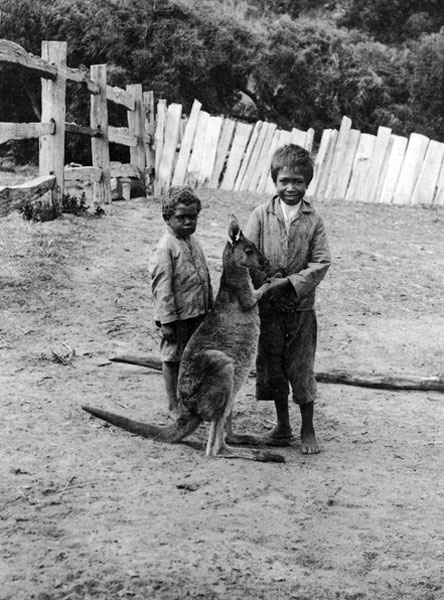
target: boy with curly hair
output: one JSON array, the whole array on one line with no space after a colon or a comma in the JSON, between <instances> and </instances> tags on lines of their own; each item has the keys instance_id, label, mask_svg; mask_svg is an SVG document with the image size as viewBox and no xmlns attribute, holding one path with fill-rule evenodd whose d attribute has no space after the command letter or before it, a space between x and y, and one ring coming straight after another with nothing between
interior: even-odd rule
<instances>
[{"instance_id":1,"label":"boy with curly hair","mask_svg":"<svg viewBox=\"0 0 444 600\"><path fill-rule=\"evenodd\" d=\"M168 229L161 238L150 257L149 267L154 304L156 325L160 328L161 334L160 348L164 381L168 402L168 409L175 414L177 407L177 386L179 367L183 351L188 341L212 306L213 296L209 271L202 247L194 236L201 207L200 200L189 187L172 188L162 198L162 215Z\"/></svg>"}]
</instances>

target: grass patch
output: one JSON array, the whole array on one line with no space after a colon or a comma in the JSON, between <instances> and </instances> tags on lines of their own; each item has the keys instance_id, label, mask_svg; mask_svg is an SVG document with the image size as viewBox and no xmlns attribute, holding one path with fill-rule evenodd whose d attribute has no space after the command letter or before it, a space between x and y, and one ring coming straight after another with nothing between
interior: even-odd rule
<instances>
[{"instance_id":1,"label":"grass patch","mask_svg":"<svg viewBox=\"0 0 444 600\"><path fill-rule=\"evenodd\" d=\"M3 298L4 302L23 302L23 290L28 289L30 291L43 286L47 289L48 285L64 285L67 280L64 267L64 256L59 242L60 236L59 230L52 231L50 226L23 220L19 213L15 212L7 217L0 220L0 253L2 264L0 275L0 285L4 288ZM14 298L14 288L21 297Z\"/></svg>"}]
</instances>

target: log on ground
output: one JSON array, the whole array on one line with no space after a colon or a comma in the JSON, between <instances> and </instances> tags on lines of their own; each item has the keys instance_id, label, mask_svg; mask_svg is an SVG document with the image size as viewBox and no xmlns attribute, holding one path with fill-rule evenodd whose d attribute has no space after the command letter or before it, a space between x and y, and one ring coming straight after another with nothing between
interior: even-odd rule
<instances>
[{"instance_id":1,"label":"log on ground","mask_svg":"<svg viewBox=\"0 0 444 600\"><path fill-rule=\"evenodd\" d=\"M444 378L432 376L428 377L396 375L388 375L373 373L352 373L341 370L332 370L315 372L315 377L318 382L323 383L337 384L378 389L397 390L411 390L444 392ZM159 357L155 355L118 355L110 359L113 362L117 362L137 365L158 370L162 370L162 363ZM256 374L252 371L250 375L254 376Z\"/></svg>"}]
</instances>

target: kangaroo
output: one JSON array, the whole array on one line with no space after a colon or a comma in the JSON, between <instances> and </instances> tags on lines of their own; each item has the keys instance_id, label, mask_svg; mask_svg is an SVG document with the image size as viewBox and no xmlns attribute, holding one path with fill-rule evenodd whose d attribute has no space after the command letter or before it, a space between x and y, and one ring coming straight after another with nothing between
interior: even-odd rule
<instances>
[{"instance_id":1,"label":"kangaroo","mask_svg":"<svg viewBox=\"0 0 444 600\"><path fill-rule=\"evenodd\" d=\"M214 306L190 339L184 351L179 367L178 390L179 414L174 423L163 427L139 422L102 410L85 406L81 407L90 414L133 433L155 440L171 443L178 443L195 431L203 421L211 422L206 449L206 457L244 458L264 462L286 462L282 455L263 450L231 448L225 442L227 422L231 422L231 415L236 395L246 381L256 353L259 331L258 301L268 287L267 281L255 290L253 285L250 271L264 271L267 265L266 259L253 243L245 237L235 216L230 215L228 227L228 240L223 252L223 269Z\"/></svg>"}]
</instances>

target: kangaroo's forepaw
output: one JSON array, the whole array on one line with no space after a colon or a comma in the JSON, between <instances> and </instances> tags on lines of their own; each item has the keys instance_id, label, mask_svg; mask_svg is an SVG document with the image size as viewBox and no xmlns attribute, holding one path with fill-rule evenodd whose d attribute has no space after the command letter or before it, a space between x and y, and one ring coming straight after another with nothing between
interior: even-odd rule
<instances>
[{"instance_id":1,"label":"kangaroo's forepaw","mask_svg":"<svg viewBox=\"0 0 444 600\"><path fill-rule=\"evenodd\" d=\"M265 293L266 293L270 286L271 281L268 281L268 282L264 284L256 290L253 292L253 296L256 301L259 301Z\"/></svg>"}]
</instances>

